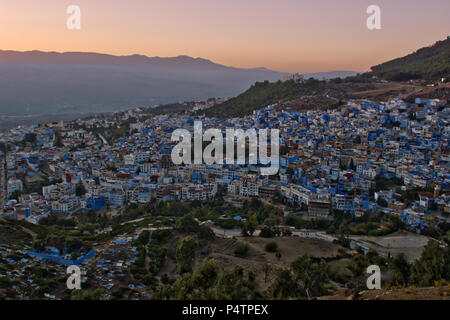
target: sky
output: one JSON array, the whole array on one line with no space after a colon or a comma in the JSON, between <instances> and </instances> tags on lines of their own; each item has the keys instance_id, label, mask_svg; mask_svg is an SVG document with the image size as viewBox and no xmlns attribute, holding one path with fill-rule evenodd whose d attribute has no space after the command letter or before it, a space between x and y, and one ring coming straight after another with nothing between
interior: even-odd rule
<instances>
[{"instance_id":1,"label":"sky","mask_svg":"<svg viewBox=\"0 0 450 320\"><path fill-rule=\"evenodd\" d=\"M264 67L279 71L304 73L337 70L367 71L372 66L409 53L421 47L430 45L450 35L450 0L232 0L24 0L0 0L0 50L26 50L96 52L120 55L139 54L166 57L182 55L205 58L224 65L245 68ZM369 30L365 24L369 16L366 12L368 5L379 5L381 12L381 30ZM69 30L66 23L69 16L66 11L69 5L79 5L81 12L81 30Z\"/></svg>"}]
</instances>

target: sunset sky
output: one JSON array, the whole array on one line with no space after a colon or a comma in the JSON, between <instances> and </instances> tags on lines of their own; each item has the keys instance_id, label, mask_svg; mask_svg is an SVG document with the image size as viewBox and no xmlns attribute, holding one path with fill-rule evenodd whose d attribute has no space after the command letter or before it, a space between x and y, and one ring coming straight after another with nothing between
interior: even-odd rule
<instances>
[{"instance_id":1,"label":"sunset sky","mask_svg":"<svg viewBox=\"0 0 450 320\"><path fill-rule=\"evenodd\" d=\"M82 51L107 53L120 55L141 54L152 56L171 56L186 55L205 58L221 64L243 68L264 67L285 72L312 72L338 70L366 71L371 66L403 55L447 37L450 33L450 0L222 0L20 0L0 0L0 50ZM366 8L373 3L381 7L382 29L371 31L366 28ZM66 23L68 16L66 10L69 5L78 5L81 9L81 30L67 30Z\"/></svg>"}]
</instances>

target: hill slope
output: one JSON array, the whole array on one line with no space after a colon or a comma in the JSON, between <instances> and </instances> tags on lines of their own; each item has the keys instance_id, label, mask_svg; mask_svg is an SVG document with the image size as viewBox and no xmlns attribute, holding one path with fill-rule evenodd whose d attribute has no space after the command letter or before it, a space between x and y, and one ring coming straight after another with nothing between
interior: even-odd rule
<instances>
[{"instance_id":1,"label":"hill slope","mask_svg":"<svg viewBox=\"0 0 450 320\"><path fill-rule=\"evenodd\" d=\"M345 93L341 90L336 85L316 80L310 79L303 83L299 83L294 81L277 82L273 83L265 82L260 82L255 84L242 94L221 104L216 105L205 112L207 116L222 118L238 117L250 114L255 110L275 103L282 102L296 109L307 109L325 107L332 107L339 104L341 98L345 97Z\"/></svg>"},{"instance_id":2,"label":"hill slope","mask_svg":"<svg viewBox=\"0 0 450 320\"><path fill-rule=\"evenodd\" d=\"M339 78L344 79L348 77L358 76L356 75L360 74L360 72L350 71L332 71L328 72L321 72L315 73L303 74L303 78L306 79L313 78L319 80L326 80Z\"/></svg>"},{"instance_id":3,"label":"hill slope","mask_svg":"<svg viewBox=\"0 0 450 320\"><path fill-rule=\"evenodd\" d=\"M302 83L291 81L271 83L257 83L240 95L206 111L206 115L222 118L242 116L250 114L252 111L274 103L281 102L296 109L329 108L340 106L345 99L356 98L378 98L386 99L399 95L410 96L412 91L417 92L415 87L404 87L405 84L379 83L371 78L371 74L388 80L431 79L439 79L450 75L450 37L445 40L440 41L430 47L423 48L405 57L400 58L372 67L372 73L357 75L353 72L334 72L335 77L351 76L345 79L335 79L328 81L309 80ZM320 78L320 73L313 76L323 79L325 75L332 77L331 73L324 73Z\"/></svg>"},{"instance_id":4,"label":"hill slope","mask_svg":"<svg viewBox=\"0 0 450 320\"><path fill-rule=\"evenodd\" d=\"M379 65L372 67L372 74L384 79L398 81L414 79L438 79L450 76L450 36L446 40L440 41L429 47L424 47L409 55L389 61Z\"/></svg>"}]
</instances>

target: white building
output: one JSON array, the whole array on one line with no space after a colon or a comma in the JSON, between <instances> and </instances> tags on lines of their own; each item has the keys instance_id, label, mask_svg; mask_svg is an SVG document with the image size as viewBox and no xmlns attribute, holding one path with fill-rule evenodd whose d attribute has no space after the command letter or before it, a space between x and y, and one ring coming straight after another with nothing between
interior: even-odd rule
<instances>
[{"instance_id":1,"label":"white building","mask_svg":"<svg viewBox=\"0 0 450 320\"><path fill-rule=\"evenodd\" d=\"M17 191L22 192L23 190L23 184L21 180L17 179L15 180L9 180L8 183L8 197L10 197L13 193Z\"/></svg>"}]
</instances>

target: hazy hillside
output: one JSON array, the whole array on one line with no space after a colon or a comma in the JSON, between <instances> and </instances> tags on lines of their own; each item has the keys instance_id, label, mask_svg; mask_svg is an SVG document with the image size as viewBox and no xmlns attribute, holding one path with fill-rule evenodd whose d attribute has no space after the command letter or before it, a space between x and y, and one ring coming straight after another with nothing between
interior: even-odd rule
<instances>
[{"instance_id":1,"label":"hazy hillside","mask_svg":"<svg viewBox=\"0 0 450 320\"><path fill-rule=\"evenodd\" d=\"M0 51L0 115L63 114L115 111L136 106L147 106L184 100L194 100L212 97L225 97L237 95L255 82L266 80L275 81L282 78L284 74L262 68L254 69L240 69L223 66L204 59L182 56L171 58L148 57L137 55L121 57L94 53L48 53L36 51L28 52Z\"/></svg>"},{"instance_id":2,"label":"hazy hillside","mask_svg":"<svg viewBox=\"0 0 450 320\"><path fill-rule=\"evenodd\" d=\"M372 73L377 76L389 80L397 80L422 79L438 79L442 77L448 77L450 74L450 36L446 40L440 41L429 47L424 47L409 55L389 61L385 63L372 67Z\"/></svg>"}]
</instances>

